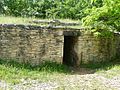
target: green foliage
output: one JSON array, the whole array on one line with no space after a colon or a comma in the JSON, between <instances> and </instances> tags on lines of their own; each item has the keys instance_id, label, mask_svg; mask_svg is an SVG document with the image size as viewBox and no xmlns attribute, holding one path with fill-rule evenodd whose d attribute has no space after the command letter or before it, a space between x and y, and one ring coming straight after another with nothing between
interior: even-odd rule
<instances>
[{"instance_id":1,"label":"green foliage","mask_svg":"<svg viewBox=\"0 0 120 90\"><path fill-rule=\"evenodd\" d=\"M108 31L108 35L110 31L120 31L120 0L103 0L103 5L100 7L93 6L91 9L86 9L86 12L84 12L88 15L82 19L85 26L88 25L89 27L89 25L96 29L95 33L96 32L100 32L101 34L103 35L106 31L107 33ZM105 32L104 33L101 33L101 32ZM95 0L94 0L95 2L97 1Z\"/></svg>"},{"instance_id":2,"label":"green foliage","mask_svg":"<svg viewBox=\"0 0 120 90\"><path fill-rule=\"evenodd\" d=\"M90 0L1 0L0 3L1 10L0 11L2 11L1 13L6 15L19 16L30 16L28 17L32 16L41 18L67 18L76 19L80 19L85 16L84 11L87 8L92 7L92 3L91 5Z\"/></svg>"},{"instance_id":3,"label":"green foliage","mask_svg":"<svg viewBox=\"0 0 120 90\"><path fill-rule=\"evenodd\" d=\"M77 19L82 20L84 26L92 26L94 29L94 33L97 35L107 36L106 35L110 36L110 33L107 34L107 32L115 30L120 31L120 0L0 0L0 14L14 16L30 17L45 18L50 18L54 19L58 18L62 18L67 19L65 18L73 19ZM106 33L105 34L105 35L102 34Z\"/></svg>"}]
</instances>

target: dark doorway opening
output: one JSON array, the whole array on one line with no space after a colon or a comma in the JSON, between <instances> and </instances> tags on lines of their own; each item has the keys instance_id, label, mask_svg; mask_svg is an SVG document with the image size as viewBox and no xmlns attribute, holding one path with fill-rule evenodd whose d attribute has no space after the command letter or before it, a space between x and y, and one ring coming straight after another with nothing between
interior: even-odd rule
<instances>
[{"instance_id":1,"label":"dark doorway opening","mask_svg":"<svg viewBox=\"0 0 120 90\"><path fill-rule=\"evenodd\" d=\"M63 64L70 66L77 66L78 56L76 51L77 49L77 45L78 37L72 36L64 36L64 46L63 59Z\"/></svg>"}]
</instances>

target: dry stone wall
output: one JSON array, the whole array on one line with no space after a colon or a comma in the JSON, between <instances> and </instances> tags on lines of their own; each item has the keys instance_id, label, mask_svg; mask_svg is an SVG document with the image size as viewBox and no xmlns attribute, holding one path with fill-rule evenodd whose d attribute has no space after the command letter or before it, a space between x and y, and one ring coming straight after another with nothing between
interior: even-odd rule
<instances>
[{"instance_id":1,"label":"dry stone wall","mask_svg":"<svg viewBox=\"0 0 120 90\"><path fill-rule=\"evenodd\" d=\"M79 61L78 62L86 64L89 63L104 62L104 61L115 60L115 59L120 57L120 35L114 34L113 37L108 38L102 37L93 37L95 36L91 33L87 33L83 32L79 38L78 36L78 40L77 47L78 45L77 49L78 48L77 50L79 58Z\"/></svg>"},{"instance_id":2,"label":"dry stone wall","mask_svg":"<svg viewBox=\"0 0 120 90\"><path fill-rule=\"evenodd\" d=\"M20 62L30 63L34 64L38 64L44 61L45 60L49 60L49 61L53 60L60 63L62 62L63 53L62 51L63 49L64 37L60 35L56 35L56 32L53 32L54 30L53 31L45 28L39 27L28 26L20 25L1 25L0 28L0 58L13 59L18 60Z\"/></svg>"},{"instance_id":3,"label":"dry stone wall","mask_svg":"<svg viewBox=\"0 0 120 90\"><path fill-rule=\"evenodd\" d=\"M114 38L98 38L94 37L92 33L85 33L86 29L83 28L79 29L64 28L52 27L53 28L47 27L34 26L26 25L28 26L23 25L19 25L9 24L10 25L5 24L1 24L0 27L0 58L4 58L10 60L15 60L19 62L29 63L35 65L37 65L45 61L52 61L60 63L63 63L64 61L64 56L65 51L64 50L68 47L64 47L65 42L64 41L64 37L70 36L73 37L72 42L73 43L70 50L70 53L68 52L70 56L73 59L69 59L76 65L78 65L82 63L97 62L99 62L113 59L120 56L120 35L116 34L115 33ZM69 60L66 61L69 62ZM75 63L73 62L74 60L75 62Z\"/></svg>"}]
</instances>

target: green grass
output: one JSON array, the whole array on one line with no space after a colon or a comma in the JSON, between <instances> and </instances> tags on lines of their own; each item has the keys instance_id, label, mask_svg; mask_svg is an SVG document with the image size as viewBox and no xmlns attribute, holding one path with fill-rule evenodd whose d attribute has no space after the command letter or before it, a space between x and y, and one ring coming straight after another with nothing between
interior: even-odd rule
<instances>
[{"instance_id":1,"label":"green grass","mask_svg":"<svg viewBox=\"0 0 120 90\"><path fill-rule=\"evenodd\" d=\"M7 16L0 16L0 24L19 24L30 25L43 26L48 26L48 24L43 23L39 23L38 24L36 23L31 22L34 20L45 20L50 21L53 19L46 19L34 18L30 17L32 18L23 17L25 18L21 17L17 17ZM78 20L64 19L57 19L60 21L66 23L80 23L80 21ZM64 28L73 28L77 29L81 28L81 25L76 25L78 26L61 26Z\"/></svg>"},{"instance_id":2,"label":"green grass","mask_svg":"<svg viewBox=\"0 0 120 90\"><path fill-rule=\"evenodd\" d=\"M118 76L120 76L120 64L115 64L117 65L113 65L109 67L106 68L108 69L98 69L96 73L106 77L108 78L112 78Z\"/></svg>"},{"instance_id":3,"label":"green grass","mask_svg":"<svg viewBox=\"0 0 120 90\"><path fill-rule=\"evenodd\" d=\"M48 21L51 21L52 19L40 19L40 18L34 18L32 17L32 18L27 18L27 17L24 17L24 18L23 17L12 17L12 16L0 16L0 22L1 24L32 24L32 25L38 25L34 23L32 23L30 21L33 21L33 20L48 20ZM67 23L69 22L70 23L71 22L71 23L75 23L76 22L76 23L79 23L79 20L71 20L71 19L59 19L61 22L66 22ZM39 24L38 24L39 25Z\"/></svg>"},{"instance_id":4,"label":"green grass","mask_svg":"<svg viewBox=\"0 0 120 90\"><path fill-rule=\"evenodd\" d=\"M33 20L33 18L28 18L16 17L4 16L0 16L0 23L3 24L29 24L29 21Z\"/></svg>"},{"instance_id":5,"label":"green grass","mask_svg":"<svg viewBox=\"0 0 120 90\"><path fill-rule=\"evenodd\" d=\"M120 60L116 60L108 62L95 63L85 64L81 65L81 67L86 68L87 68L91 69L95 71L95 73L102 75L108 78L113 78L115 76L119 76L120 74Z\"/></svg>"},{"instance_id":6,"label":"green grass","mask_svg":"<svg viewBox=\"0 0 120 90\"><path fill-rule=\"evenodd\" d=\"M55 63L56 62L45 62L45 63L38 66L33 66L29 64L23 64L22 62L22 64L12 61L10 61L0 60L0 80L4 80L8 82L16 84L17 83L21 83L19 82L23 79L35 79L33 80L37 79L41 81L41 82L49 80L53 80L57 78L60 74L61 75L69 73L69 68L67 66Z\"/></svg>"},{"instance_id":7,"label":"green grass","mask_svg":"<svg viewBox=\"0 0 120 90\"><path fill-rule=\"evenodd\" d=\"M31 25L38 25L34 23L30 23L31 21L36 20L38 19L36 18L28 18L18 17L4 16L0 16L0 24L18 24Z\"/></svg>"},{"instance_id":8,"label":"green grass","mask_svg":"<svg viewBox=\"0 0 120 90\"><path fill-rule=\"evenodd\" d=\"M7 81L9 83L15 84L22 83L22 80L29 80L27 79L34 80L38 80L40 82L46 82L50 81L52 82L56 82L61 86L54 90L57 90L76 90L81 90L84 86L84 89L88 90L89 87L89 90L107 90L108 88L103 86L102 82L100 82L95 78L93 78L90 82L87 82L87 80L91 74L88 77L85 73L85 75L74 74L76 73L71 72L70 68L64 65L53 62L46 62L37 66L33 66L29 64L25 64L21 63L21 64L14 61L0 59L0 80ZM120 63L118 62L106 62L102 63L96 63L98 64L93 63L85 65L81 65L82 68L88 68L95 71L92 74L92 75L97 74L101 76L103 76L109 79L110 78L117 76L120 76ZM78 82L73 82L75 83L71 84L76 86L72 86L68 83L72 81L70 80L74 81L74 80ZM86 84L85 83L90 84L89 85L91 86L86 86ZM84 82L86 83L81 82L78 81L83 81L81 80L86 81ZM114 90L114 87L113 89L111 88L110 90Z\"/></svg>"}]
</instances>

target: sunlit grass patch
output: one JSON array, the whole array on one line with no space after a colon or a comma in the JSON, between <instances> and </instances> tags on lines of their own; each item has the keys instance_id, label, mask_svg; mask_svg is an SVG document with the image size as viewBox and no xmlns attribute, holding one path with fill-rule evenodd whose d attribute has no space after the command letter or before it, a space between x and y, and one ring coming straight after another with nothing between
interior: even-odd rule
<instances>
[{"instance_id":1,"label":"sunlit grass patch","mask_svg":"<svg viewBox=\"0 0 120 90\"><path fill-rule=\"evenodd\" d=\"M29 18L25 17L19 17L5 16L0 16L0 24L18 24L29 25L42 26L49 26L49 24L47 23L36 23L33 21L39 21L37 22L42 21L46 21L44 22L48 21L49 22L53 20L54 19L45 19L30 17L32 18L28 17ZM63 23L75 23L80 25L71 26L67 25L69 26L65 26L63 25L64 26L57 25L64 28L71 28L80 29L81 28L81 24L79 20L64 19L63 19L55 19L58 20Z\"/></svg>"},{"instance_id":2,"label":"sunlit grass patch","mask_svg":"<svg viewBox=\"0 0 120 90\"><path fill-rule=\"evenodd\" d=\"M0 16L0 23L3 24L29 24L28 20L29 22L29 20L33 20L33 18L26 18L18 17L4 16Z\"/></svg>"},{"instance_id":3,"label":"sunlit grass patch","mask_svg":"<svg viewBox=\"0 0 120 90\"><path fill-rule=\"evenodd\" d=\"M43 20L50 21L54 19L45 19L30 17L32 18L28 17L19 17L5 16L0 16L0 23L3 24L36 24L34 23L30 23L34 20ZM72 23L79 23L79 20L63 19L56 19L62 22L69 23L67 22ZM39 24L38 23L38 25L39 25Z\"/></svg>"},{"instance_id":4,"label":"sunlit grass patch","mask_svg":"<svg viewBox=\"0 0 120 90\"><path fill-rule=\"evenodd\" d=\"M69 70L68 67L60 64L58 64L54 62L45 62L45 63L38 66L33 66L29 64L23 64L23 63L21 64L13 61L9 61L9 62L4 60L0 60L0 80L4 80L9 82L12 83L16 83L14 84L20 83L22 79L30 79L28 78L35 80L37 79L42 82L43 81L53 80L60 77L57 76L66 75L68 72L69 74Z\"/></svg>"},{"instance_id":5,"label":"sunlit grass patch","mask_svg":"<svg viewBox=\"0 0 120 90\"><path fill-rule=\"evenodd\" d=\"M91 70L94 70L94 72L100 75L102 75L108 78L113 78L111 77L119 76L120 74L120 61L119 60L117 61L104 62L96 63L85 64L81 65L81 67L93 69Z\"/></svg>"},{"instance_id":6,"label":"sunlit grass patch","mask_svg":"<svg viewBox=\"0 0 120 90\"><path fill-rule=\"evenodd\" d=\"M113 65L112 67L108 67L107 70L103 69L98 69L96 73L104 76L108 78L112 78L118 76L120 76L120 64L116 64L118 65Z\"/></svg>"}]
</instances>

